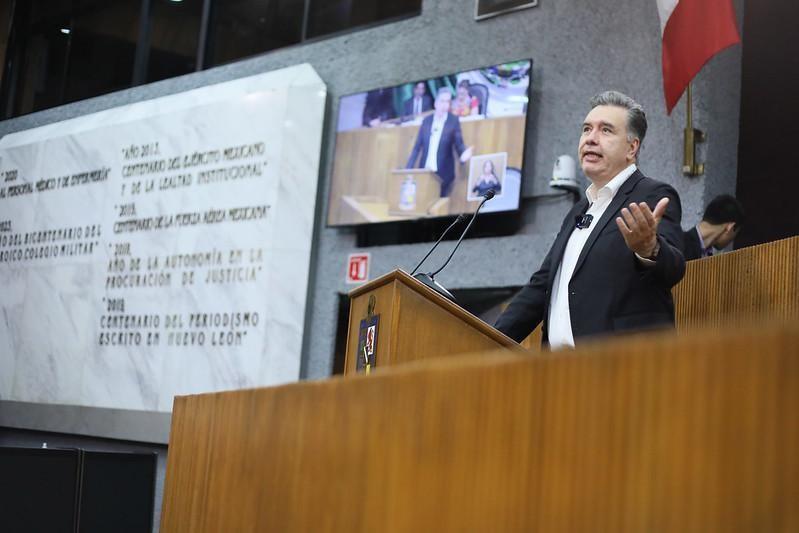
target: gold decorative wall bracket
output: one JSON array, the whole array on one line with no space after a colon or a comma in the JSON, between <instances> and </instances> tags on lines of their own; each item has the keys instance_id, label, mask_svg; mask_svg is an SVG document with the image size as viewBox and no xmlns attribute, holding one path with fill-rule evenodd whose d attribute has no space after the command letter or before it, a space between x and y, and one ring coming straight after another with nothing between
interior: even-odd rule
<instances>
[{"instance_id":1,"label":"gold decorative wall bracket","mask_svg":"<svg viewBox=\"0 0 799 533\"><path fill-rule=\"evenodd\" d=\"M684 130L684 154L682 171L684 175L691 176L698 176L704 174L704 164L696 161L696 145L701 142L705 142L706 136L704 132L693 127L692 118L692 105L691 84L689 83L686 90L686 102L687 106L686 117L686 126Z\"/></svg>"}]
</instances>

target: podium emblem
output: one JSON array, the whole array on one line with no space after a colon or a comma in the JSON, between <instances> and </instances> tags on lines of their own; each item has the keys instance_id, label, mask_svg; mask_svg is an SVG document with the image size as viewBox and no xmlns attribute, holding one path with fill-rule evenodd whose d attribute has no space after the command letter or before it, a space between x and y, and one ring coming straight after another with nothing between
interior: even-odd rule
<instances>
[{"instance_id":1,"label":"podium emblem","mask_svg":"<svg viewBox=\"0 0 799 533\"><path fill-rule=\"evenodd\" d=\"M379 315L375 315L370 312L367 317L360 321L359 330L359 337L356 358L356 371L368 374L377 365L377 343L378 337ZM370 306L370 310L374 307Z\"/></svg>"}]
</instances>

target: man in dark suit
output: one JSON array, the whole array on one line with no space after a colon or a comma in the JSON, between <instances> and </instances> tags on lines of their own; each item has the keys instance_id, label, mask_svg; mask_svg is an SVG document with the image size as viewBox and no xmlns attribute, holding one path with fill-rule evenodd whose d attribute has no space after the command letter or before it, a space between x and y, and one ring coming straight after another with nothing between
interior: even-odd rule
<instances>
[{"instance_id":1,"label":"man in dark suit","mask_svg":"<svg viewBox=\"0 0 799 533\"><path fill-rule=\"evenodd\" d=\"M433 104L432 99L429 94L426 93L425 84L421 81L414 84L413 96L403 102L403 117L410 119L422 113L433 109Z\"/></svg>"},{"instance_id":2,"label":"man in dark suit","mask_svg":"<svg viewBox=\"0 0 799 533\"><path fill-rule=\"evenodd\" d=\"M363 126L374 127L380 126L383 122L390 120L396 117L394 109L393 89L389 88L382 88L369 91L367 94L362 117L362 122Z\"/></svg>"},{"instance_id":3,"label":"man in dark suit","mask_svg":"<svg viewBox=\"0 0 799 533\"><path fill-rule=\"evenodd\" d=\"M518 341L522 340L543 320L543 341L553 347L574 346L575 342L590 336L673 325L674 309L670 290L684 275L685 263L682 253L681 207L679 197L671 186L644 176L635 165L647 125L643 108L632 99L616 91L607 91L591 99L591 110L584 120L578 150L582 170L591 183L584 198L568 212L553 245L539 269L511 302L496 324L498 329Z\"/></svg>"},{"instance_id":4,"label":"man in dark suit","mask_svg":"<svg viewBox=\"0 0 799 533\"><path fill-rule=\"evenodd\" d=\"M448 196L451 192L455 174L455 163L453 150L456 150L462 163L468 161L472 154L472 147L466 148L463 142L459 119L449 112L452 96L451 90L443 86L438 91L435 102L435 112L423 120L411 153L406 165L407 168L427 168L436 173L441 179L441 197Z\"/></svg>"},{"instance_id":5,"label":"man in dark suit","mask_svg":"<svg viewBox=\"0 0 799 533\"><path fill-rule=\"evenodd\" d=\"M737 235L745 219L743 208L738 200L730 195L721 195L716 197L709 203L699 224L684 233L684 245L683 252L686 260L693 260L714 255L714 251L722 250L731 244Z\"/></svg>"}]
</instances>

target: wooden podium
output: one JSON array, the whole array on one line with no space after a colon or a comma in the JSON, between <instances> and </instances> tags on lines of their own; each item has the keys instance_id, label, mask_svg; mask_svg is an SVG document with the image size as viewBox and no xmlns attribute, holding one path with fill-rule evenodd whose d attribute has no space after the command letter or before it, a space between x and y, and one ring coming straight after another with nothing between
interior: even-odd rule
<instances>
[{"instance_id":1,"label":"wooden podium","mask_svg":"<svg viewBox=\"0 0 799 533\"><path fill-rule=\"evenodd\" d=\"M359 356L364 358L362 346L358 355L362 321L365 327L371 317L377 317L376 335L373 346L374 356L370 364L373 369L426 358L454 355L507 348L519 353L527 353L517 343L456 304L447 299L401 270L395 270L350 292L351 303L345 364L345 375L355 374Z\"/></svg>"}]
</instances>

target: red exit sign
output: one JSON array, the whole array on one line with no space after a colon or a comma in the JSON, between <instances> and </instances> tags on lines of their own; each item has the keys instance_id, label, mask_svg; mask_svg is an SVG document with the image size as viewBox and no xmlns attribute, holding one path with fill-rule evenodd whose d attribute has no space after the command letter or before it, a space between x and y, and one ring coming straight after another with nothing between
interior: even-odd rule
<instances>
[{"instance_id":1,"label":"red exit sign","mask_svg":"<svg viewBox=\"0 0 799 533\"><path fill-rule=\"evenodd\" d=\"M361 283L366 282L369 278L369 269L370 253L356 253L354 254L349 254L348 258L346 282L350 284Z\"/></svg>"}]
</instances>

